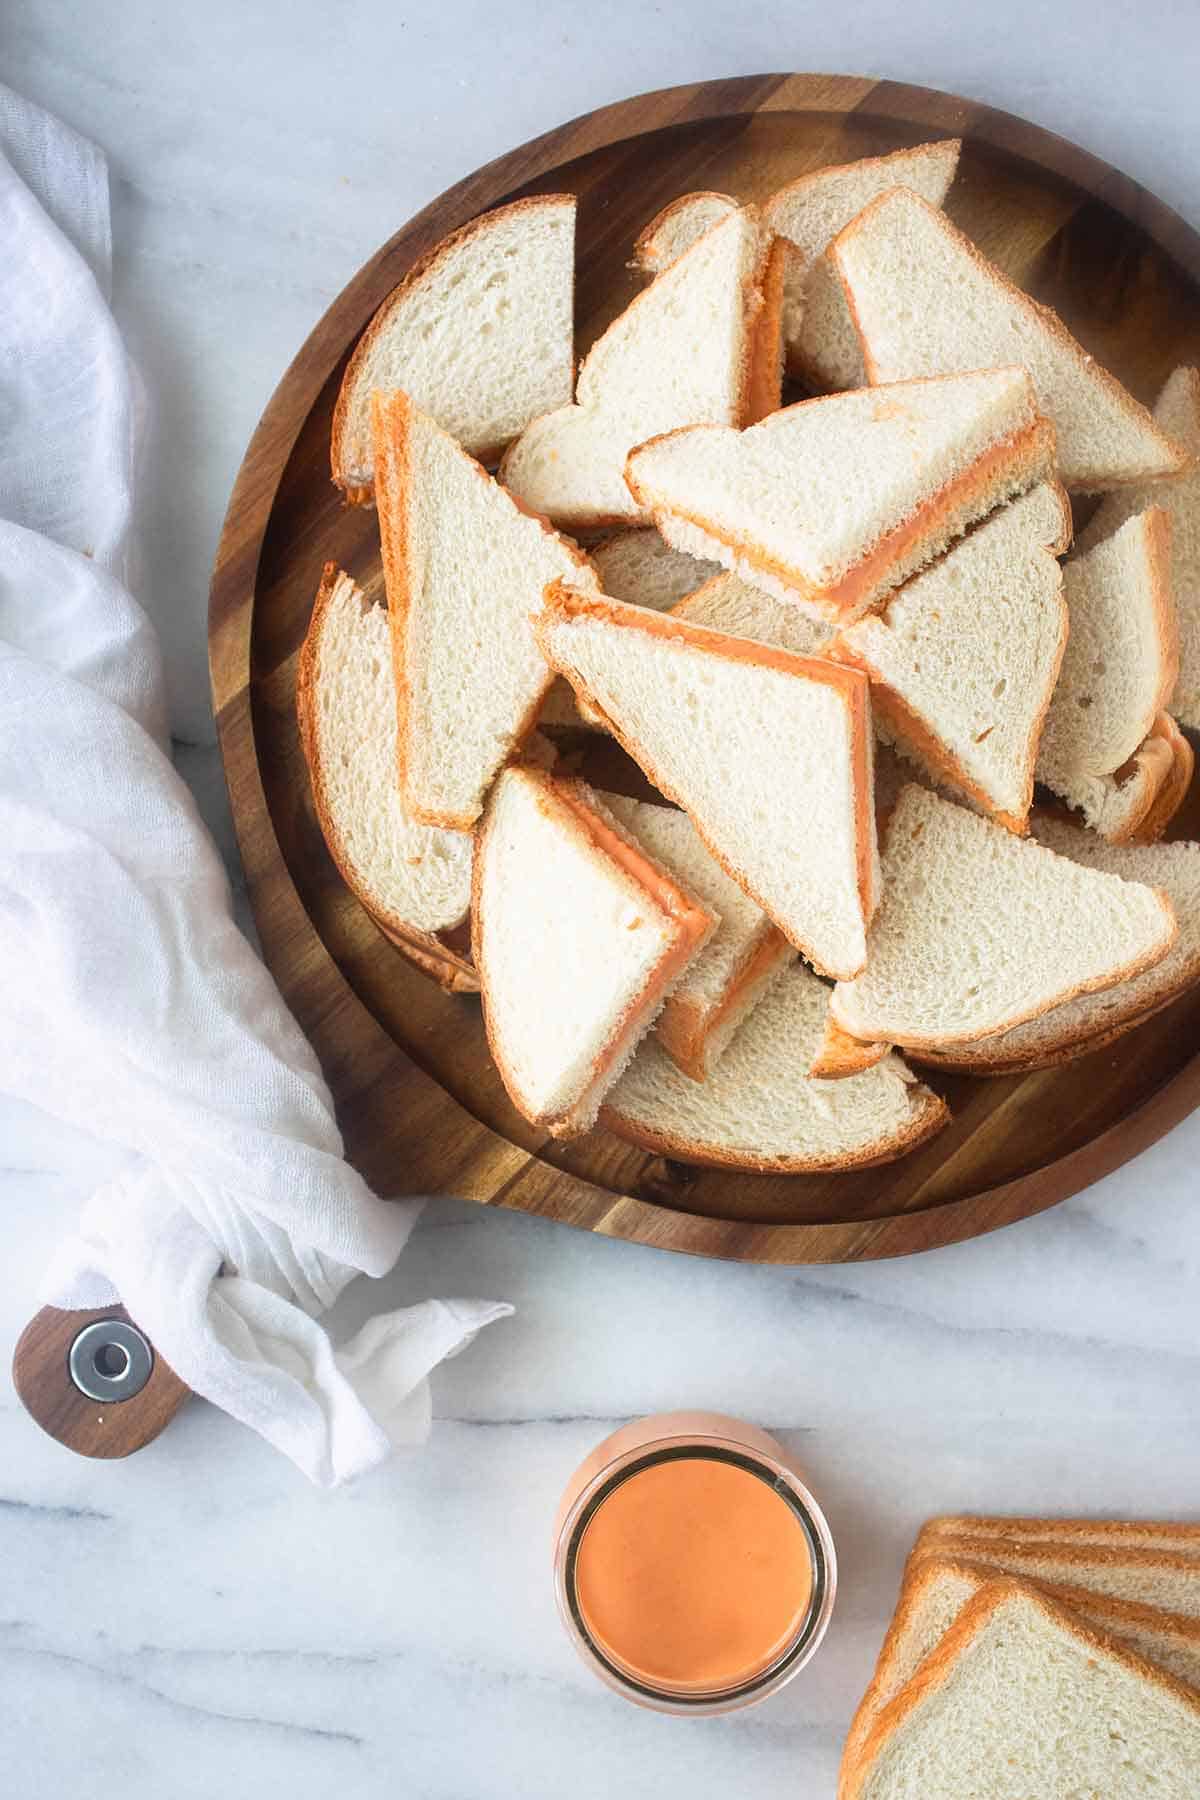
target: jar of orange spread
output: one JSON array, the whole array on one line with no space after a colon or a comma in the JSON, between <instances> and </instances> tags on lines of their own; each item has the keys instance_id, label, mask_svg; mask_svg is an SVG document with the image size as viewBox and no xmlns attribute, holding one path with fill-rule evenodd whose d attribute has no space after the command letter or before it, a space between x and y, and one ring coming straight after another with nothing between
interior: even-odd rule
<instances>
[{"instance_id":1,"label":"jar of orange spread","mask_svg":"<svg viewBox=\"0 0 1200 1800\"><path fill-rule=\"evenodd\" d=\"M675 1413L637 1421L608 1437L575 1472L560 1505L555 1538L555 1578L560 1615L581 1656L608 1685L634 1701L668 1712L716 1713L754 1703L790 1680L814 1653L830 1621L836 1585L836 1557L826 1521L783 1446L756 1428L717 1413Z\"/></svg>"}]
</instances>

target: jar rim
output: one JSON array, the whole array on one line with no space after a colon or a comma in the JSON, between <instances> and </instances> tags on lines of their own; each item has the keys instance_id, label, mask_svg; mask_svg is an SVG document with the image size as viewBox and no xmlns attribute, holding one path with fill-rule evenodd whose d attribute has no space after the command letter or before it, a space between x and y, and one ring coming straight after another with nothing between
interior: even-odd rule
<instances>
[{"instance_id":1,"label":"jar rim","mask_svg":"<svg viewBox=\"0 0 1200 1800\"><path fill-rule=\"evenodd\" d=\"M756 1703L788 1682L812 1657L827 1628L836 1590L836 1559L829 1527L814 1497L793 1469L768 1453L724 1436L690 1433L665 1437L618 1454L584 1486L563 1520L555 1555L555 1587L560 1616L579 1653L606 1683L637 1703L663 1710L696 1714L726 1711ZM588 1525L608 1499L624 1483L649 1468L683 1460L709 1460L740 1468L768 1485L788 1507L804 1533L812 1569L812 1587L802 1620L784 1648L762 1669L742 1681L719 1688L684 1690L640 1679L606 1652L590 1631L577 1595L576 1572L579 1550Z\"/></svg>"}]
</instances>

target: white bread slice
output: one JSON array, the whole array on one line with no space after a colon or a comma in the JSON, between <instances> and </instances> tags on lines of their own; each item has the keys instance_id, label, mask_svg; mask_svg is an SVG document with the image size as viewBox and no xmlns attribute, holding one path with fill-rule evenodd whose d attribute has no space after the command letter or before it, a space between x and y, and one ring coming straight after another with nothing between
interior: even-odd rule
<instances>
[{"instance_id":1,"label":"white bread slice","mask_svg":"<svg viewBox=\"0 0 1200 1800\"><path fill-rule=\"evenodd\" d=\"M883 893L863 975L835 987L831 1014L841 1029L862 1040L912 1045L943 1044L992 1035L1077 996L1110 987L1164 960L1177 933L1173 910L1165 893L1072 862L914 784L900 793L887 831L883 857Z\"/></svg>"},{"instance_id":2,"label":"white bread slice","mask_svg":"<svg viewBox=\"0 0 1200 1800\"><path fill-rule=\"evenodd\" d=\"M832 635L828 623L816 619L794 604L785 603L734 574L722 570L671 607L672 616L763 644L782 648L803 656L821 655Z\"/></svg>"},{"instance_id":3,"label":"white bread slice","mask_svg":"<svg viewBox=\"0 0 1200 1800\"><path fill-rule=\"evenodd\" d=\"M766 224L790 245L784 273L783 326L786 358L790 372L818 391L833 391L863 385L866 379L857 334L839 280L829 277L821 257L831 241L875 196L898 184L908 188L940 207L954 177L962 141L947 140L817 170L786 184L762 205ZM651 273L670 265L705 230L738 204L728 196L707 191L682 196L657 215L637 238L633 265ZM810 273L820 284L819 299L814 307Z\"/></svg>"},{"instance_id":4,"label":"white bread slice","mask_svg":"<svg viewBox=\"0 0 1200 1800\"><path fill-rule=\"evenodd\" d=\"M1169 895L1178 923L1178 933L1166 957L1149 970L1103 992L1081 996L1014 1028L982 1040L924 1049L915 1055L932 1066L1000 1074L1052 1065L1069 1053L1086 1054L1100 1037L1107 1043L1200 982L1200 845L1193 843L1113 846L1080 827L1057 819L1035 817L1032 830L1040 844L1071 860L1154 888Z\"/></svg>"},{"instance_id":5,"label":"white bread slice","mask_svg":"<svg viewBox=\"0 0 1200 1800\"><path fill-rule=\"evenodd\" d=\"M1074 785L1075 803L1091 829L1111 844L1126 844L1146 841L1146 834L1165 791L1176 775L1176 757L1167 713L1159 715L1150 733L1127 762L1112 775L1091 777Z\"/></svg>"},{"instance_id":6,"label":"white bread slice","mask_svg":"<svg viewBox=\"0 0 1200 1800\"><path fill-rule=\"evenodd\" d=\"M378 511L399 704L399 763L406 807L416 818L451 829L469 830L481 812L487 788L508 755L527 733L551 681L531 626L546 584L562 575L594 588L594 571L578 549L525 510L402 392L374 395Z\"/></svg>"},{"instance_id":7,"label":"white bread slice","mask_svg":"<svg viewBox=\"0 0 1200 1800\"><path fill-rule=\"evenodd\" d=\"M371 391L401 388L471 453L489 462L538 415L570 401L574 369L573 326L575 196L563 193L520 200L474 219L423 256L377 311L347 366L334 413L331 447L332 477L350 501L369 502L373 495L374 461L370 401Z\"/></svg>"},{"instance_id":8,"label":"white bread slice","mask_svg":"<svg viewBox=\"0 0 1200 1800\"><path fill-rule=\"evenodd\" d=\"M1167 483L1158 482L1108 495L1079 539L1079 548L1086 549L1118 530L1128 518L1152 505L1162 506L1170 514L1172 583L1180 637L1180 669L1170 709L1183 724L1200 730L1200 459L1183 475ZM1200 370L1181 366L1171 374L1160 394L1153 415L1157 424L1195 458L1200 458Z\"/></svg>"},{"instance_id":9,"label":"white bread slice","mask_svg":"<svg viewBox=\"0 0 1200 1800\"><path fill-rule=\"evenodd\" d=\"M876 727L936 781L946 782L1011 831L1024 832L1032 798L1038 744L1067 641L1068 619L1057 555L1070 543L1071 515L1065 492L1056 484L1043 484L990 516L942 558L894 593L883 610L848 627L826 652L863 669L870 679Z\"/></svg>"},{"instance_id":10,"label":"white bread slice","mask_svg":"<svg viewBox=\"0 0 1200 1800\"><path fill-rule=\"evenodd\" d=\"M618 599L664 612L719 571L717 564L695 558L671 547L654 528L624 531L595 546L590 554L604 592ZM579 707L568 684L559 677L550 688L540 714L540 724L576 729L600 729L601 722Z\"/></svg>"},{"instance_id":11,"label":"white bread slice","mask_svg":"<svg viewBox=\"0 0 1200 1800\"><path fill-rule=\"evenodd\" d=\"M782 967L793 960L795 953L785 937L712 858L687 815L677 809L606 794L603 801L611 814L657 863L670 872L718 922L711 939L692 961L667 1000L654 1029L660 1043L682 1072L698 1082L707 1079L732 1037Z\"/></svg>"},{"instance_id":12,"label":"white bread slice","mask_svg":"<svg viewBox=\"0 0 1200 1800\"><path fill-rule=\"evenodd\" d=\"M877 1662L875 1673L851 1724L843 1752L843 1766L852 1766L882 1709L895 1697L942 1640L971 1599L996 1576L994 1570L957 1559L951 1546L944 1553L921 1564L906 1581ZM1180 1681L1200 1689L1200 1622L1131 1602L1119 1601L1065 1584L1051 1584L1043 1589L1054 1602L1069 1609L1082 1623L1098 1629Z\"/></svg>"},{"instance_id":13,"label":"white bread slice","mask_svg":"<svg viewBox=\"0 0 1200 1800\"><path fill-rule=\"evenodd\" d=\"M1053 465L1053 429L1037 413L1026 372L1012 367L826 397L789 406L742 433L716 426L682 429L644 443L630 455L626 473L631 488L669 541L695 555L709 555L785 602L802 603L833 620L855 617L923 565L994 505L1046 477Z\"/></svg>"},{"instance_id":14,"label":"white bread slice","mask_svg":"<svg viewBox=\"0 0 1200 1800\"><path fill-rule=\"evenodd\" d=\"M1122 770L1152 730L1173 689L1178 669L1178 638L1170 584L1170 519L1163 508L1153 507L1132 517L1113 535L1066 565L1064 575L1070 630L1061 670L1044 726L1037 763L1037 778L1082 812L1088 825L1113 837L1113 823L1104 817L1106 778Z\"/></svg>"},{"instance_id":15,"label":"white bread slice","mask_svg":"<svg viewBox=\"0 0 1200 1800\"><path fill-rule=\"evenodd\" d=\"M843 1770L844 1800L962 1800L969 1795L994 1800L1145 1800L1193 1800L1200 1757L1200 1695L1081 1620L1044 1594L1015 1582L987 1583L965 1606L937 1647L876 1720L861 1749Z\"/></svg>"},{"instance_id":16,"label":"white bread slice","mask_svg":"<svg viewBox=\"0 0 1200 1800\"><path fill-rule=\"evenodd\" d=\"M892 1046L879 1042L863 1042L849 1036L840 1029L827 1012L824 1031L808 1071L810 1077L816 1079L843 1079L875 1066L890 1052Z\"/></svg>"},{"instance_id":17,"label":"white bread slice","mask_svg":"<svg viewBox=\"0 0 1200 1800\"><path fill-rule=\"evenodd\" d=\"M297 712L317 817L329 851L348 887L386 934L468 974L468 968L434 934L463 922L470 906L471 844L467 837L417 822L402 802L396 763L397 717L387 614L383 605L370 603L350 576L330 562L325 568L298 663Z\"/></svg>"},{"instance_id":18,"label":"white bread slice","mask_svg":"<svg viewBox=\"0 0 1200 1800\"><path fill-rule=\"evenodd\" d=\"M501 480L532 509L564 525L593 527L647 517L624 484L624 464L630 448L655 434L702 422L742 426L779 403L778 312L767 293L771 241L754 209L740 209L705 233L679 261L638 295L598 339L580 367L575 404L538 417L507 452L501 467ZM775 361L774 391L762 369Z\"/></svg>"},{"instance_id":19,"label":"white bread slice","mask_svg":"<svg viewBox=\"0 0 1200 1800\"><path fill-rule=\"evenodd\" d=\"M1067 1538L1060 1542L1041 1540L1030 1542L987 1537L954 1539L955 1557L985 1566L999 1574L1045 1584L1071 1584L1119 1600L1158 1607L1177 1616L1200 1621L1200 1556L1194 1548L1129 1547L1086 1544ZM940 1540L925 1547L918 1541L906 1567L906 1575L915 1574L927 1561L945 1554Z\"/></svg>"},{"instance_id":20,"label":"white bread slice","mask_svg":"<svg viewBox=\"0 0 1200 1800\"><path fill-rule=\"evenodd\" d=\"M631 267L650 275L658 275L675 263L706 231L738 209L740 203L730 195L714 191L697 191L680 196L663 208L642 229L634 243Z\"/></svg>"},{"instance_id":21,"label":"white bread slice","mask_svg":"<svg viewBox=\"0 0 1200 1800\"><path fill-rule=\"evenodd\" d=\"M527 1119L564 1138L590 1129L602 1096L620 1073L681 975L713 930L714 919L638 847L586 785L519 764L506 769L494 784L476 847L472 911L472 949L481 984L485 1024L492 1055L512 1101Z\"/></svg>"},{"instance_id":22,"label":"white bread slice","mask_svg":"<svg viewBox=\"0 0 1200 1800\"><path fill-rule=\"evenodd\" d=\"M788 370L798 375L813 391L831 393L869 385L861 342L840 273L829 251L814 261L805 278L802 336L803 352L799 348L789 357ZM803 353L803 367L798 366Z\"/></svg>"},{"instance_id":23,"label":"white bread slice","mask_svg":"<svg viewBox=\"0 0 1200 1800\"><path fill-rule=\"evenodd\" d=\"M810 282L832 240L878 195L898 185L915 192L934 207L940 207L955 176L962 141L954 138L818 171L784 186L763 206L767 224L794 246L785 272L783 318L785 348L789 370L817 391L833 391L863 384L866 378L857 332L839 281L827 286L825 302L812 307Z\"/></svg>"},{"instance_id":24,"label":"white bread slice","mask_svg":"<svg viewBox=\"0 0 1200 1800\"><path fill-rule=\"evenodd\" d=\"M850 303L871 382L884 383L1019 360L1031 373L1041 408L1057 428L1059 478L1071 489L1103 489L1181 472L1190 461L1186 450L1159 428L1145 409L1077 343L1054 313L1034 302L997 269L937 209L907 189L896 188L873 201L835 239L830 250Z\"/></svg>"},{"instance_id":25,"label":"white bread slice","mask_svg":"<svg viewBox=\"0 0 1200 1800\"><path fill-rule=\"evenodd\" d=\"M1165 1520L1115 1520L1085 1517L1036 1517L1016 1515L939 1515L925 1522L918 1535L915 1549L938 1548L940 1554L946 1540L991 1538L1028 1544L1043 1541L1107 1548L1159 1549L1189 1552L1200 1557L1200 1522Z\"/></svg>"},{"instance_id":26,"label":"white bread slice","mask_svg":"<svg viewBox=\"0 0 1200 1800\"><path fill-rule=\"evenodd\" d=\"M833 1082L811 1081L806 1072L824 1030L828 991L802 963L795 961L777 977L731 1042L706 1082L698 1084L683 1076L656 1041L648 1039L604 1102L600 1122L620 1137L665 1156L700 1165L777 1172L810 1172L862 1167L890 1161L920 1146L948 1121L946 1105L913 1077L895 1054L864 1073Z\"/></svg>"},{"instance_id":27,"label":"white bread slice","mask_svg":"<svg viewBox=\"0 0 1200 1800\"><path fill-rule=\"evenodd\" d=\"M711 853L795 945L825 972L861 969L875 900L874 832L870 726L866 680L858 673L600 597L591 597L557 584L548 593L537 631L544 653L609 727L656 787L688 812Z\"/></svg>"},{"instance_id":28,"label":"white bread slice","mask_svg":"<svg viewBox=\"0 0 1200 1800\"><path fill-rule=\"evenodd\" d=\"M719 565L709 560L698 559L674 548L652 527L622 532L595 547L591 552L602 590L613 598L665 612L719 573Z\"/></svg>"}]
</instances>

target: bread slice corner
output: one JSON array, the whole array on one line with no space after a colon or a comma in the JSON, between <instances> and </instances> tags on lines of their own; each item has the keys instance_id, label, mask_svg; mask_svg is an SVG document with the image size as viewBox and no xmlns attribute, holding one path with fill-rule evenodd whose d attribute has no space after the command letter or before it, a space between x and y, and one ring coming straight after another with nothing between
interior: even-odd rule
<instances>
[{"instance_id":1,"label":"bread slice corner","mask_svg":"<svg viewBox=\"0 0 1200 1800\"><path fill-rule=\"evenodd\" d=\"M688 816L679 809L606 794L603 803L650 856L682 883L717 922L713 935L685 972L664 1005L655 1028L657 1039L683 1073L700 1082L708 1078L727 1046L780 971L796 955L785 937L713 859Z\"/></svg>"},{"instance_id":2,"label":"bread slice corner","mask_svg":"<svg viewBox=\"0 0 1200 1800\"><path fill-rule=\"evenodd\" d=\"M860 1073L875 1066L890 1053L892 1046L882 1042L863 1042L844 1033L827 1012L823 1035L808 1070L809 1078L825 1080L840 1080Z\"/></svg>"},{"instance_id":3,"label":"bread slice corner","mask_svg":"<svg viewBox=\"0 0 1200 1800\"><path fill-rule=\"evenodd\" d=\"M1068 617L1057 556L1070 543L1071 515L1066 493L1055 483L1045 483L993 513L936 562L893 592L881 610L848 626L824 652L863 669L871 679L873 707L880 732L916 764L1010 830L1023 835L1032 803L1038 746L1067 643Z\"/></svg>"},{"instance_id":4,"label":"bread slice corner","mask_svg":"<svg viewBox=\"0 0 1200 1800\"><path fill-rule=\"evenodd\" d=\"M664 207L643 227L634 243L631 267L643 273L657 275L676 262L707 230L738 209L739 202L731 196L717 191L696 191L679 196Z\"/></svg>"},{"instance_id":5,"label":"bread slice corner","mask_svg":"<svg viewBox=\"0 0 1200 1800\"><path fill-rule=\"evenodd\" d=\"M478 988L473 968L438 936L465 920L470 903L471 847L469 838L415 821L402 801L396 763L397 716L386 609L370 601L348 574L333 563L326 564L299 659L296 701L301 742L309 771L314 807L325 842L342 878L382 932L446 985Z\"/></svg>"},{"instance_id":6,"label":"bread slice corner","mask_svg":"<svg viewBox=\"0 0 1200 1800\"><path fill-rule=\"evenodd\" d=\"M621 1072L689 963L711 934L715 920L644 851L584 783L523 764L510 764L495 782L476 844L472 901L472 950L480 977L486 1032L494 1061L514 1105L532 1123L564 1138L590 1129L604 1094Z\"/></svg>"},{"instance_id":7,"label":"bread slice corner","mask_svg":"<svg viewBox=\"0 0 1200 1800\"><path fill-rule=\"evenodd\" d=\"M575 195L551 194L521 199L471 220L421 257L375 313L346 368L334 413L331 440L331 477L350 503L370 503L374 493L374 461L370 405L372 390L403 388L473 455L488 463L538 415L570 400L574 376L573 323Z\"/></svg>"}]
</instances>

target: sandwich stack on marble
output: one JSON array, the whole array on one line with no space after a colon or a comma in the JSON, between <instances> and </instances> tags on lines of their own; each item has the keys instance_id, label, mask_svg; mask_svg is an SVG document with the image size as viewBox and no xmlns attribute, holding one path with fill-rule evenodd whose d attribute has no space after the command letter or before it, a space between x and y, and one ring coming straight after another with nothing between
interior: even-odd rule
<instances>
[{"instance_id":1,"label":"sandwich stack on marble","mask_svg":"<svg viewBox=\"0 0 1200 1800\"><path fill-rule=\"evenodd\" d=\"M899 1598L869 1685L851 1724L842 1759L839 1800L956 1800L967 1793L1002 1800L1060 1796L1159 1796L1161 1800L1192 1800L1200 1777L1200 1524L959 1516L938 1518L923 1526L906 1566Z\"/></svg>"},{"instance_id":2,"label":"sandwich stack on marble","mask_svg":"<svg viewBox=\"0 0 1200 1800\"><path fill-rule=\"evenodd\" d=\"M514 1105L534 1125L561 1137L599 1129L684 1162L787 1173L855 1168L911 1153L946 1124L948 1107L911 1066L999 1075L1045 1067L1105 1045L1200 981L1200 845L1161 841L1190 784L1200 706L1200 377L1178 369L1150 412L951 223L959 144L948 140L809 174L758 205L713 192L682 196L646 226L631 251L647 283L574 367L574 199L566 194L520 200L473 221L420 261L383 305L348 364L334 420L331 470L348 503L377 509L387 606L327 565L300 663L297 700L314 804L331 856L380 929L435 980L480 996L492 1058ZM1094 510L1073 549L1076 505ZM785 373L809 396L782 402Z\"/></svg>"}]
</instances>

